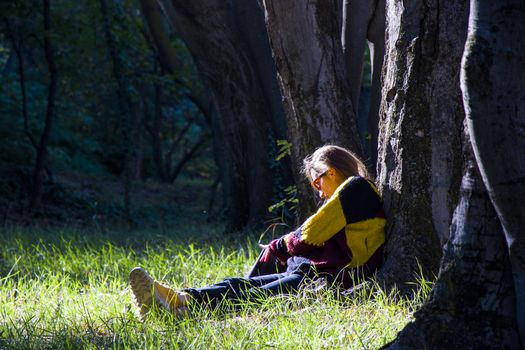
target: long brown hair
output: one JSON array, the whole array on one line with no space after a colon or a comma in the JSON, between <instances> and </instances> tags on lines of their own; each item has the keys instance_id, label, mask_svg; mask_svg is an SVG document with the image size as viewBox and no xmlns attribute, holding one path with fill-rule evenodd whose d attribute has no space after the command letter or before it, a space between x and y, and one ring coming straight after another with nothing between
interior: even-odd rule
<instances>
[{"instance_id":1,"label":"long brown hair","mask_svg":"<svg viewBox=\"0 0 525 350\"><path fill-rule=\"evenodd\" d=\"M320 174L325 171L330 167L334 168L342 174L346 178L353 176L360 176L369 180L372 180L363 162L352 152L344 148L334 145L325 145L315 150L317 151L303 159L303 165L302 172L310 181L314 180L311 177L311 170L313 170L317 173Z\"/></svg>"}]
</instances>

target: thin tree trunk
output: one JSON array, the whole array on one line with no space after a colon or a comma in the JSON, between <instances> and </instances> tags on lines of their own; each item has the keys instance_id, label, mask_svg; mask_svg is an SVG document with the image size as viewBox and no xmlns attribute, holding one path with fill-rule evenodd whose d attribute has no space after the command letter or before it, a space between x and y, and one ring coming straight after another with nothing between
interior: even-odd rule
<instances>
[{"instance_id":1,"label":"thin tree trunk","mask_svg":"<svg viewBox=\"0 0 525 350\"><path fill-rule=\"evenodd\" d=\"M132 104L132 109L131 114L132 118L131 125L131 136L132 144L134 151L132 152L133 156L131 160L131 181L137 181L141 180L142 176L143 163L144 149L144 130L142 126L144 125L144 114L145 112L144 103L141 97L140 99ZM144 92L140 92L141 94Z\"/></svg>"},{"instance_id":2,"label":"thin tree trunk","mask_svg":"<svg viewBox=\"0 0 525 350\"><path fill-rule=\"evenodd\" d=\"M365 47L370 16L370 12L375 8L371 6L376 0L362 1L343 0L342 26L341 37L343 55L346 68L349 91L354 115L357 116L358 110L359 99L361 88L364 58Z\"/></svg>"},{"instance_id":3,"label":"thin tree trunk","mask_svg":"<svg viewBox=\"0 0 525 350\"><path fill-rule=\"evenodd\" d=\"M183 64L179 58L175 49L172 45L169 38L162 25L162 12L155 0L140 0L140 6L150 32L152 38L159 53L158 57L161 62L162 66L172 73L178 72L183 68Z\"/></svg>"},{"instance_id":4,"label":"thin tree trunk","mask_svg":"<svg viewBox=\"0 0 525 350\"><path fill-rule=\"evenodd\" d=\"M173 141L168 152L164 156L164 170L167 177L167 182L173 182L171 174L172 158L173 154L182 141L183 137L187 132L193 123L193 120L189 120L185 125L178 133L176 137Z\"/></svg>"},{"instance_id":5,"label":"thin tree trunk","mask_svg":"<svg viewBox=\"0 0 525 350\"><path fill-rule=\"evenodd\" d=\"M131 224L131 193L132 189L131 174L131 165L132 153L130 141L131 141L130 109L131 103L130 99L126 92L127 86L122 68L122 64L117 51L117 44L112 32L111 27L110 13L106 0L99 0L103 19L103 29L105 34L108 47L113 68L113 75L117 82L117 100L121 117L122 143L123 147L122 151L124 155L124 168L123 172L124 182L124 210L127 221Z\"/></svg>"},{"instance_id":6,"label":"thin tree trunk","mask_svg":"<svg viewBox=\"0 0 525 350\"><path fill-rule=\"evenodd\" d=\"M371 87L369 104L368 123L368 134L369 138L365 144L367 145L370 169L373 174L377 174L378 139L379 131L379 112L381 101L381 80L382 70L385 52L385 0L376 0L373 9L369 23L367 36L371 62Z\"/></svg>"},{"instance_id":7,"label":"thin tree trunk","mask_svg":"<svg viewBox=\"0 0 525 350\"><path fill-rule=\"evenodd\" d=\"M482 177L503 229L512 268L512 274L517 303L516 312L521 345L525 347L525 83L525 2L516 0L497 1L479 0L471 0L471 12L469 24L469 33L462 65L462 87L469 131L471 132L474 152Z\"/></svg>"},{"instance_id":8,"label":"thin tree trunk","mask_svg":"<svg viewBox=\"0 0 525 350\"><path fill-rule=\"evenodd\" d=\"M292 164L299 195L299 214L302 219L311 214L314 208L313 193L300 172L303 158L325 143L334 143L348 148L362 156L362 149L357 131L356 120L347 82L340 39L339 2L326 0L305 2L290 0L264 0L266 26L277 70L287 118L288 132L288 140L292 145Z\"/></svg>"},{"instance_id":9,"label":"thin tree trunk","mask_svg":"<svg viewBox=\"0 0 525 350\"><path fill-rule=\"evenodd\" d=\"M384 199L388 218L386 260L379 276L385 286L397 285L401 290L411 286L404 283L413 281L421 271L430 279L437 273L441 249L439 239L446 239L453 209L457 200L461 166L462 162L460 133L463 117L463 112L459 87L459 69L463 45L466 35L467 10L465 4L434 1L426 7L420 1L406 1L402 3L393 0L387 1L386 10L388 27L386 31L386 49L380 130L378 172L378 183Z\"/></svg>"},{"instance_id":10,"label":"thin tree trunk","mask_svg":"<svg viewBox=\"0 0 525 350\"><path fill-rule=\"evenodd\" d=\"M38 145L36 141L30 131L29 126L29 119L27 101L27 95L25 83L25 72L24 51L24 44L22 39L16 40L14 33L8 20L6 18L6 22L7 36L11 39L13 47L13 51L17 59L18 67L18 73L20 89L22 97L22 113L24 129L24 133L35 150L38 151Z\"/></svg>"},{"instance_id":11,"label":"thin tree trunk","mask_svg":"<svg viewBox=\"0 0 525 350\"><path fill-rule=\"evenodd\" d=\"M39 142L33 176L32 190L30 204L30 210L34 211L40 207L42 196L42 177L45 169L47 158L49 140L52 128L52 123L54 118L55 108L55 99L57 83L57 71L51 39L50 24L51 17L50 10L50 0L43 0L44 39L44 50L49 72L49 76L48 95L44 128Z\"/></svg>"},{"instance_id":12,"label":"thin tree trunk","mask_svg":"<svg viewBox=\"0 0 525 350\"><path fill-rule=\"evenodd\" d=\"M163 160L163 155L161 135L162 110L161 101L162 89L159 83L154 83L154 106L152 126L151 130L153 158L157 169L157 174L159 178L163 181L167 181L167 176L165 170Z\"/></svg>"},{"instance_id":13,"label":"thin tree trunk","mask_svg":"<svg viewBox=\"0 0 525 350\"><path fill-rule=\"evenodd\" d=\"M140 0L141 10L143 13L149 32L148 41L150 36L155 45L155 50L158 56L162 71L168 71L175 74L184 69L184 64L178 56L178 52L171 43L169 35L163 27L164 18L160 4L161 2L164 6L169 5L166 1L159 0L159 3L155 0ZM173 78L177 83L185 87L188 91L183 94L191 101L203 115L209 125L211 125L211 116L213 112L210 108L211 104L207 91L199 88L195 85L185 83L179 79Z\"/></svg>"},{"instance_id":14,"label":"thin tree trunk","mask_svg":"<svg viewBox=\"0 0 525 350\"><path fill-rule=\"evenodd\" d=\"M210 222L213 217L213 213L212 212L214 207L217 190L218 187L220 183L220 176L217 176L210 188L210 194L207 209L207 222Z\"/></svg>"},{"instance_id":15,"label":"thin tree trunk","mask_svg":"<svg viewBox=\"0 0 525 350\"><path fill-rule=\"evenodd\" d=\"M175 74L184 69L184 65L178 56L177 50L173 46L168 35L162 25L163 19L162 14L162 10L156 0L140 0L141 10L144 16L150 35L153 40L158 56L161 65L161 69ZM211 125L210 117L212 113L210 109L209 97L202 91L198 91L193 87L186 84L182 81L175 79L175 81L190 90L184 94L199 110ZM159 1L165 5L170 5L165 1Z\"/></svg>"},{"instance_id":16,"label":"thin tree trunk","mask_svg":"<svg viewBox=\"0 0 525 350\"><path fill-rule=\"evenodd\" d=\"M22 112L24 124L24 133L35 150L38 151L38 145L36 141L32 135L29 128L29 118L27 104L27 96L25 84L25 71L23 55L22 51L23 45L21 42L19 50L15 49L18 59L19 82L22 96Z\"/></svg>"},{"instance_id":17,"label":"thin tree trunk","mask_svg":"<svg viewBox=\"0 0 525 350\"><path fill-rule=\"evenodd\" d=\"M379 118L379 109L381 101L381 75L384 52L385 12L385 0L352 1L343 0L343 18L341 39L351 99L354 110L354 115L358 116L358 106L362 84L363 65L365 44L368 40L371 60L371 72L372 80L370 91L369 111L367 121L367 131L363 142L366 162L371 173L376 174L378 128Z\"/></svg>"}]
</instances>

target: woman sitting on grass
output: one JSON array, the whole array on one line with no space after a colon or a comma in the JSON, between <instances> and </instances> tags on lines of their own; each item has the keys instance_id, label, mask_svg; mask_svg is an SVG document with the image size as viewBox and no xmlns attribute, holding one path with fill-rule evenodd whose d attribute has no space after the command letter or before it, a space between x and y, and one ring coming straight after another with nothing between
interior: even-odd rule
<instances>
[{"instance_id":1,"label":"woman sitting on grass","mask_svg":"<svg viewBox=\"0 0 525 350\"><path fill-rule=\"evenodd\" d=\"M306 279L324 276L330 284L347 288L352 286L354 280L366 278L373 274L380 265L385 238L385 220L381 198L375 186L370 180L363 162L348 150L334 145L328 145L320 148L304 160L304 172L325 203L297 229L263 247L263 251L260 260L264 262L277 258L286 268L285 272L246 278L228 278L219 283L204 288L192 288L176 291L152 278L142 267L133 268L130 274L130 281L135 300L139 306L143 315L155 304L176 314L186 311L191 304L217 306L222 300L243 301L248 300L255 296L283 294L296 292Z\"/></svg>"}]
</instances>

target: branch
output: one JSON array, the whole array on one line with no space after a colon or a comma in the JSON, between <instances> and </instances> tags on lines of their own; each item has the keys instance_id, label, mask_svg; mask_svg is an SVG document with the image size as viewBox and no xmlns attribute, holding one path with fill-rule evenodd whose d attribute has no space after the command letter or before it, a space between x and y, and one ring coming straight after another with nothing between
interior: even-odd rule
<instances>
[{"instance_id":1,"label":"branch","mask_svg":"<svg viewBox=\"0 0 525 350\"><path fill-rule=\"evenodd\" d=\"M169 174L171 159L173 153L185 134L193 123L195 121L192 119L190 119L179 133L176 138L173 142L171 146L169 151L167 152L165 156L165 160L166 174Z\"/></svg>"},{"instance_id":2,"label":"branch","mask_svg":"<svg viewBox=\"0 0 525 350\"><path fill-rule=\"evenodd\" d=\"M198 142L193 145L191 149L186 151L182 158L178 163L170 177L170 182L173 183L186 164L188 162L192 159L193 159L195 154L205 143L209 138L210 134L204 134L199 140Z\"/></svg>"}]
</instances>

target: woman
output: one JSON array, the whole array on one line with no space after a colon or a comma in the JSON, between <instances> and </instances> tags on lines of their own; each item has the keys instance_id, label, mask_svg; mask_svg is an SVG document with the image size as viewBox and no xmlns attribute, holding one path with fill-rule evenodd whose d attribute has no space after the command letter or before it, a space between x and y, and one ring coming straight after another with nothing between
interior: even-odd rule
<instances>
[{"instance_id":1,"label":"woman","mask_svg":"<svg viewBox=\"0 0 525 350\"><path fill-rule=\"evenodd\" d=\"M318 149L303 161L303 171L321 198L325 200L324 204L296 230L263 246L262 262L276 257L281 263L286 265L286 272L247 278L228 278L217 284L202 288L190 288L177 292L150 277L145 270L139 267L132 270L130 274L130 282L135 298L143 315L154 304L163 307L176 314L186 310L190 303L215 306L222 300L246 300L257 295L271 295L296 292L306 279L322 275L330 282L350 288L356 278L366 278L375 272L380 265L385 238L385 220L380 194L370 180L363 162L348 150L334 145L327 145Z\"/></svg>"}]
</instances>

